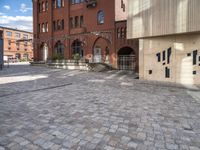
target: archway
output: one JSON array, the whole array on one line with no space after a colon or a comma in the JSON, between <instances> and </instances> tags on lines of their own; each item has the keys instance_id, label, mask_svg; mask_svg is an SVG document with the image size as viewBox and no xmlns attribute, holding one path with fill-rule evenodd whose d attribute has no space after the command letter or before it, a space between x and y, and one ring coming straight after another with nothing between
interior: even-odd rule
<instances>
[{"instance_id":1,"label":"archway","mask_svg":"<svg viewBox=\"0 0 200 150\"><path fill-rule=\"evenodd\" d=\"M55 55L60 58L64 58L64 45L65 44L61 43L61 41L59 41L55 44L54 51L54 55Z\"/></svg>"},{"instance_id":2,"label":"archway","mask_svg":"<svg viewBox=\"0 0 200 150\"><path fill-rule=\"evenodd\" d=\"M110 62L110 48L109 50L110 45L109 41L106 39L102 37L98 37L95 41L93 47L93 62L98 63L104 62L105 63L109 64Z\"/></svg>"},{"instance_id":3,"label":"archway","mask_svg":"<svg viewBox=\"0 0 200 150\"><path fill-rule=\"evenodd\" d=\"M42 61L47 61L48 55L48 47L46 43L43 43L41 46L42 57Z\"/></svg>"},{"instance_id":4,"label":"archway","mask_svg":"<svg viewBox=\"0 0 200 150\"><path fill-rule=\"evenodd\" d=\"M71 49L72 47L72 54L73 56L78 54L80 58L83 58L84 56L83 44L80 40L76 39L72 44Z\"/></svg>"},{"instance_id":5,"label":"archway","mask_svg":"<svg viewBox=\"0 0 200 150\"><path fill-rule=\"evenodd\" d=\"M20 53L16 53L15 56L16 59L19 60L21 59L21 54Z\"/></svg>"},{"instance_id":6,"label":"archway","mask_svg":"<svg viewBox=\"0 0 200 150\"><path fill-rule=\"evenodd\" d=\"M136 67L136 59L135 52L132 48L128 47L125 47L121 48L118 52L118 69L121 70L126 70L135 71Z\"/></svg>"}]
</instances>

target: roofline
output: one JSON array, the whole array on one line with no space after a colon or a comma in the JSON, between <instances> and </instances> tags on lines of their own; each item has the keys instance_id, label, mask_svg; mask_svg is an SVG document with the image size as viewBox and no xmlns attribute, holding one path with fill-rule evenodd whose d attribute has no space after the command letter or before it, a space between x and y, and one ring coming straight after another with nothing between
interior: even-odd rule
<instances>
[{"instance_id":1,"label":"roofline","mask_svg":"<svg viewBox=\"0 0 200 150\"><path fill-rule=\"evenodd\" d=\"M0 28L11 30L22 32L33 34L33 32L31 32L23 30L16 29L7 27L0 26Z\"/></svg>"},{"instance_id":2,"label":"roofline","mask_svg":"<svg viewBox=\"0 0 200 150\"><path fill-rule=\"evenodd\" d=\"M127 19L123 20L120 20L114 22L116 23L123 22L127 22Z\"/></svg>"}]
</instances>

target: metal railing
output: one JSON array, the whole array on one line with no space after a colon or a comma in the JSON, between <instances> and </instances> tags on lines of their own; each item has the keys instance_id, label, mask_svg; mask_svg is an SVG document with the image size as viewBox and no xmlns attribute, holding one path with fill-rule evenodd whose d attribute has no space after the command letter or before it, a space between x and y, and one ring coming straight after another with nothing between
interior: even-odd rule
<instances>
[{"instance_id":1,"label":"metal railing","mask_svg":"<svg viewBox=\"0 0 200 150\"><path fill-rule=\"evenodd\" d=\"M135 71L136 65L136 59L135 55L119 55L118 58L118 69L121 70Z\"/></svg>"}]
</instances>

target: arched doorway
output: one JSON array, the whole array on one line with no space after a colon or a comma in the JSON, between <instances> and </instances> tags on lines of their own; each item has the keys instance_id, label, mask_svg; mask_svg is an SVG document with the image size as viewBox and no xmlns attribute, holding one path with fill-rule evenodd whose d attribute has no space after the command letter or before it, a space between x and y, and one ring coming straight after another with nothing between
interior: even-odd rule
<instances>
[{"instance_id":1,"label":"arched doorway","mask_svg":"<svg viewBox=\"0 0 200 150\"><path fill-rule=\"evenodd\" d=\"M64 44L60 42L62 41L59 41L55 44L54 51L54 55L56 55L59 59L63 59L64 57Z\"/></svg>"},{"instance_id":2,"label":"arched doorway","mask_svg":"<svg viewBox=\"0 0 200 150\"><path fill-rule=\"evenodd\" d=\"M136 58L135 53L133 49L129 47L125 47L121 48L118 52L118 69L120 70L124 70L135 71L136 67Z\"/></svg>"},{"instance_id":3,"label":"arched doorway","mask_svg":"<svg viewBox=\"0 0 200 150\"><path fill-rule=\"evenodd\" d=\"M84 56L84 52L82 44L83 46L83 44L80 40L76 39L72 44L71 49L72 47L72 55L74 56L75 55L79 55L80 58L83 58Z\"/></svg>"},{"instance_id":4,"label":"arched doorway","mask_svg":"<svg viewBox=\"0 0 200 150\"><path fill-rule=\"evenodd\" d=\"M29 55L30 54L26 53L24 55L23 53L23 57L27 62L29 59Z\"/></svg>"},{"instance_id":5,"label":"arched doorway","mask_svg":"<svg viewBox=\"0 0 200 150\"><path fill-rule=\"evenodd\" d=\"M42 55L42 61L47 61L48 55L48 47L46 43L43 43L41 47Z\"/></svg>"},{"instance_id":6,"label":"arched doorway","mask_svg":"<svg viewBox=\"0 0 200 150\"><path fill-rule=\"evenodd\" d=\"M109 64L110 62L110 51L109 47L111 46L109 41L106 39L102 37L98 37L95 41L93 47L93 62L95 63L99 63L103 62Z\"/></svg>"},{"instance_id":7,"label":"arched doorway","mask_svg":"<svg viewBox=\"0 0 200 150\"><path fill-rule=\"evenodd\" d=\"M16 53L15 56L16 59L19 60L21 59L21 54L20 53Z\"/></svg>"}]
</instances>

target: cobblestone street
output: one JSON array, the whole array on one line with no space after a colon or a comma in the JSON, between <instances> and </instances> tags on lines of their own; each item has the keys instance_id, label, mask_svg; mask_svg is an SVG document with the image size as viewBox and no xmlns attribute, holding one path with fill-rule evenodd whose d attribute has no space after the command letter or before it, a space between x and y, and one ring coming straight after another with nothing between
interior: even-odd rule
<instances>
[{"instance_id":1,"label":"cobblestone street","mask_svg":"<svg viewBox=\"0 0 200 150\"><path fill-rule=\"evenodd\" d=\"M128 149L133 150L160 150L164 149L173 150L177 149L184 150L200 150L200 98L192 96L188 93L194 93L198 95L199 91L191 91L183 87L173 86L169 84L161 84L133 79L131 75L121 73L120 71L113 71L102 73L89 72L73 70L73 71L30 66L26 64L20 65L12 65L0 72L0 150L8 149L15 150L21 149L34 150L42 149L63 150L70 149L90 150L94 149L99 150L103 149L108 150L124 150Z\"/></svg>"}]
</instances>

